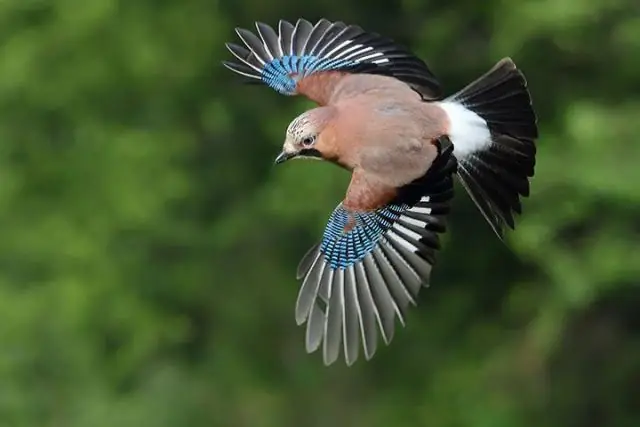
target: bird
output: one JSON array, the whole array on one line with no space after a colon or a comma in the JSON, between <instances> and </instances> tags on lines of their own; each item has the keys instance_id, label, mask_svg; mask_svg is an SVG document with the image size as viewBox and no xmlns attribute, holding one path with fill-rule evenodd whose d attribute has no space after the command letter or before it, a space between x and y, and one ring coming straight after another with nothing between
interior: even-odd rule
<instances>
[{"instance_id":1,"label":"bird","mask_svg":"<svg viewBox=\"0 0 640 427\"><path fill-rule=\"evenodd\" d=\"M285 96L304 96L317 105L294 118L286 129L282 149L273 162L278 165L294 159L324 160L352 173L344 198L329 216L323 234L300 260L295 277L301 282L295 308L296 324L305 326L305 349L309 353L321 350L324 365L329 366L342 357L349 367L362 355L369 361L382 345L390 345L398 325L405 326L410 307L416 306L420 289L430 286L430 276L439 253L454 195L454 178L460 183L500 241L507 229L515 230L514 218L522 213L521 199L529 196L531 180L534 176L538 122L525 76L510 57L502 58L489 70L458 91L445 97L443 86L426 63L406 47L392 39L356 25L322 18L314 23L301 17L295 23L280 19L278 27L255 21L255 31L235 28L240 43L225 43L233 58L221 62L244 82L268 87Z\"/></svg>"}]
</instances>

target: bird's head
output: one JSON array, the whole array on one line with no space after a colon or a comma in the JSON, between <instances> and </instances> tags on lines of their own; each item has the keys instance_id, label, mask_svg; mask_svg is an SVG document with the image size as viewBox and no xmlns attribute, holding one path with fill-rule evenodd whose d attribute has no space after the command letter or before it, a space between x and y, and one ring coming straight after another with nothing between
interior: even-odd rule
<instances>
[{"instance_id":1,"label":"bird's head","mask_svg":"<svg viewBox=\"0 0 640 427\"><path fill-rule=\"evenodd\" d=\"M275 164L279 164L291 159L297 158L301 158L321 160L329 160L333 157L332 148L329 140L323 132L329 123L335 112L332 107L320 107L308 111L295 118L289 125L287 129L282 151L275 160Z\"/></svg>"}]
</instances>

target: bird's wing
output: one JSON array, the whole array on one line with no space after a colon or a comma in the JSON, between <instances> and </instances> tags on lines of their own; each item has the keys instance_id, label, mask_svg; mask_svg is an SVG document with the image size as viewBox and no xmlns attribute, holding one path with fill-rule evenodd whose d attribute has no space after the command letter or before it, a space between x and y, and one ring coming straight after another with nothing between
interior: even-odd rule
<instances>
[{"instance_id":1,"label":"bird's wing","mask_svg":"<svg viewBox=\"0 0 640 427\"><path fill-rule=\"evenodd\" d=\"M324 363L328 366L338 359L342 346L348 366L355 362L362 346L366 360L373 356L378 346L378 330L385 344L389 344L394 335L396 317L404 326L404 317L409 306L415 305L419 290L428 284L436 253L440 247L439 234L446 232L446 219L453 193L453 175L457 163L452 155L452 145L445 139L446 144L426 174L421 178L398 190L397 195L391 202L376 210L355 212L345 208L343 203L339 204L330 217L322 241L310 249L300 262L297 275L302 282L296 306L296 320L298 324L306 323L306 350L311 353L322 346Z\"/></svg>"},{"instance_id":2,"label":"bird's wing","mask_svg":"<svg viewBox=\"0 0 640 427\"><path fill-rule=\"evenodd\" d=\"M427 98L440 98L441 86L424 62L391 39L364 30L358 26L321 19L315 24L300 18L295 25L281 19L277 30L264 23L256 22L257 35L247 29L237 28L236 31L244 46L232 43L225 44L238 61L223 61L224 65L230 70L247 78L249 82L262 83L285 95L304 95L321 105L326 102L333 86L344 73L366 73L387 75L405 82ZM314 84L309 85L299 84L313 76Z\"/></svg>"}]
</instances>

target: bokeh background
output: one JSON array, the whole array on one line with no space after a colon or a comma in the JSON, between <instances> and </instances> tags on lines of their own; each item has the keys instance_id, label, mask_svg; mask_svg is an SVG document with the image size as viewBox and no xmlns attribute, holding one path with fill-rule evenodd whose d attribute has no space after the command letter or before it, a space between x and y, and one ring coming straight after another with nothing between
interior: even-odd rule
<instances>
[{"instance_id":1,"label":"bokeh background","mask_svg":"<svg viewBox=\"0 0 640 427\"><path fill-rule=\"evenodd\" d=\"M0 427L362 427L640 427L640 3L634 0L330 0L311 2L244 0L2 0L0 12ZM299 16L346 21L395 38L424 58L451 94L484 72L503 56L511 56L526 74L539 117L541 134L536 175L517 230L500 243L459 186L432 287L424 291L405 328L369 362L324 367L320 355L304 353L304 329L295 326L293 310L298 288L294 270L301 256L319 237L329 214L344 194L349 174L322 162L297 162L273 168L289 120L313 105L305 100L281 96L266 88L244 86L219 63L229 57L223 42L235 39L234 26L251 27L256 19L275 25L280 18L295 21Z\"/></svg>"}]
</instances>

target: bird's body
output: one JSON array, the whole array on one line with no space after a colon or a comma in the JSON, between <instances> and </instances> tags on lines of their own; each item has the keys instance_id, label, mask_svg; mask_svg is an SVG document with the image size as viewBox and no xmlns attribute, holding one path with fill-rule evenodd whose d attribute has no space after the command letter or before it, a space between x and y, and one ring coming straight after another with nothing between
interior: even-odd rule
<instances>
[{"instance_id":1,"label":"bird's body","mask_svg":"<svg viewBox=\"0 0 640 427\"><path fill-rule=\"evenodd\" d=\"M311 158L327 160L351 172L351 179L344 198L332 212L322 239L302 258L297 275L302 283L296 307L297 323L307 323L306 345L309 352L322 346L325 364L334 363L342 346L348 365L356 360L361 344L367 360L376 352L379 331L387 345L393 337L396 318L403 324L407 307L415 303L420 288L427 285L439 246L439 235L446 231L446 219L453 194L453 174L457 177L499 237L505 225L514 228L513 213L521 213L520 198L528 196L529 179L533 175L537 124L524 78L510 59L504 59L485 74L454 95L442 98L440 85L423 62L392 41L354 26L321 20L314 24L299 19L295 26L281 20L277 32L265 24L256 24L259 37L246 30L236 30L247 48L232 44L226 45L240 62L224 64L232 71L265 84L285 95L304 95L319 105L291 121L277 164L292 158Z\"/></svg>"},{"instance_id":2,"label":"bird's body","mask_svg":"<svg viewBox=\"0 0 640 427\"><path fill-rule=\"evenodd\" d=\"M382 206L392 199L394 189L410 182L425 174L437 154L435 139L446 133L447 119L446 112L436 104L424 102L418 94L400 81L386 76L345 74L339 79L333 78L335 82L328 97L329 105L310 110L301 116L302 121L321 123L322 129L315 147L322 150L323 154L344 168L353 172L353 179L347 191L344 206L356 209L372 209Z\"/></svg>"}]
</instances>

